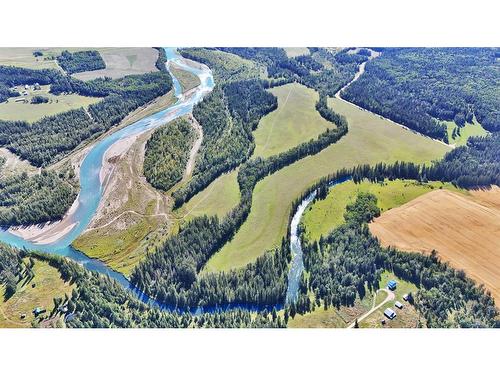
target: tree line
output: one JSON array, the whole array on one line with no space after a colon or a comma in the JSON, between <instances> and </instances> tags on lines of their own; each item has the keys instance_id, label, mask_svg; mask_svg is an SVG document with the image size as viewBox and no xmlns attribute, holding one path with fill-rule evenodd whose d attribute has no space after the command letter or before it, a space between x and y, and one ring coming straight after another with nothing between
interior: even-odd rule
<instances>
[{"instance_id":1,"label":"tree line","mask_svg":"<svg viewBox=\"0 0 500 375\"><path fill-rule=\"evenodd\" d=\"M69 74L77 73L80 72L97 70L106 68L105 62L98 51L94 50L71 52L65 50L57 57L57 61L59 65L63 70Z\"/></svg>"},{"instance_id":2,"label":"tree line","mask_svg":"<svg viewBox=\"0 0 500 375\"><path fill-rule=\"evenodd\" d=\"M490 131L498 131L500 127L500 111L498 107L500 96L497 88L500 77L497 67L496 50L487 48L388 48L383 50L382 55L367 64L365 73L342 94L344 98L374 112L389 118L421 133L448 142L446 127L440 120L454 121L460 128L467 122L472 122L474 114L484 128Z\"/></svg>"}]
</instances>

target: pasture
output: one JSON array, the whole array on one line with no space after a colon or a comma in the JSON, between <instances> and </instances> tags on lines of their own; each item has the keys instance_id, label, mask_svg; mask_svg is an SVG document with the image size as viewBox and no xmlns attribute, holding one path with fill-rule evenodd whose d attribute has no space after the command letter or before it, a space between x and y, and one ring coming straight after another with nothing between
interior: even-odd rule
<instances>
[{"instance_id":1,"label":"pasture","mask_svg":"<svg viewBox=\"0 0 500 375\"><path fill-rule=\"evenodd\" d=\"M83 107L87 107L92 104L99 102L103 98L87 97L76 94L56 95L49 93L50 85L42 85L39 90L27 90L28 95L24 96L10 98L5 102L0 103L0 119L13 121L18 120L22 120L30 122L34 122L46 116L50 116L59 113ZM31 104L30 102L33 96L42 96L49 99L49 103ZM17 91L25 91L24 88L17 88ZM25 99L25 102L18 100Z\"/></svg>"},{"instance_id":2,"label":"pasture","mask_svg":"<svg viewBox=\"0 0 500 375\"><path fill-rule=\"evenodd\" d=\"M307 239L311 241L319 240L320 236L325 236L336 227L344 223L344 215L346 206L354 201L359 192L368 192L374 194L378 200L377 205L383 212L399 206L419 196L436 189L444 189L457 190L454 186L448 183L435 182L425 183L420 183L416 181L406 180L397 180L391 181L387 180L382 183L372 183L365 181L359 184L349 181L332 187L324 200L319 200L311 204L305 211L302 222L305 227L305 234Z\"/></svg>"},{"instance_id":3,"label":"pasture","mask_svg":"<svg viewBox=\"0 0 500 375\"><path fill-rule=\"evenodd\" d=\"M268 90L278 98L278 108L261 119L257 128L253 133L255 139L256 147L253 156L265 158L281 153L313 138L315 138L329 128L334 128L335 125L322 118L315 108L315 105L319 98L318 93L314 90L297 83L293 83L273 88Z\"/></svg>"},{"instance_id":4,"label":"pasture","mask_svg":"<svg viewBox=\"0 0 500 375\"><path fill-rule=\"evenodd\" d=\"M64 298L65 294L70 296L74 286L64 282L61 278L59 271L43 261L36 260L33 268L34 278L30 281L23 280L18 283L16 293L5 301L4 298L4 286L0 284L0 328L4 328L8 327L15 328L26 328L30 327L35 318L32 312L37 306L46 309L48 313L42 314L48 316L54 307L53 298ZM23 320L21 317L22 313L27 315Z\"/></svg>"},{"instance_id":5,"label":"pasture","mask_svg":"<svg viewBox=\"0 0 500 375\"><path fill-rule=\"evenodd\" d=\"M341 100L330 98L329 105L336 111L346 116L349 123L349 133L339 141L313 156L306 157L262 180L256 185L253 196L253 204L249 216L232 240L207 262L207 270L225 270L243 266L253 261L267 250L277 247L285 234L292 203L306 188L323 177L343 167L350 167L360 164L368 163L372 164L383 161L388 163L400 160L422 163L441 158L449 148L444 145L405 129L367 111L358 108Z\"/></svg>"},{"instance_id":6,"label":"pasture","mask_svg":"<svg viewBox=\"0 0 500 375\"><path fill-rule=\"evenodd\" d=\"M377 218L369 225L372 232L378 238L384 246L394 246L403 251L408 251L430 253L434 248L442 260L450 263L454 268L464 270L466 274L477 282L485 285L486 289L490 291L495 299L497 306L500 306L500 250L497 242L500 237L500 188L496 187L488 191L471 191L469 196L464 195L444 190L437 190L421 196L400 207L389 211Z\"/></svg>"}]
</instances>

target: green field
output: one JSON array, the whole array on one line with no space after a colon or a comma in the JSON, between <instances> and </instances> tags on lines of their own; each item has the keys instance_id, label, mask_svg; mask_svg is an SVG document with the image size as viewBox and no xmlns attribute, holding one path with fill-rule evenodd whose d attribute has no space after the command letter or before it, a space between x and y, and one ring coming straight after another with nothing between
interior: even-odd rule
<instances>
[{"instance_id":1,"label":"green field","mask_svg":"<svg viewBox=\"0 0 500 375\"><path fill-rule=\"evenodd\" d=\"M339 314L337 309L331 307L326 310L322 307L317 307L314 311L307 313L303 315L297 314L294 318L290 318L287 325L288 328L345 328L347 325Z\"/></svg>"},{"instance_id":2,"label":"green field","mask_svg":"<svg viewBox=\"0 0 500 375\"><path fill-rule=\"evenodd\" d=\"M49 85L43 85L40 90L33 90L29 89L27 96L9 98L7 102L0 103L0 120L24 120L29 122L33 122L38 120L45 116L55 115L55 114L82 107L86 107L103 99L100 98L80 96L76 94L60 95L54 95L49 92ZM49 103L34 104L30 104L31 98L36 95L45 97L49 99ZM27 103L15 101L21 99L26 99ZM24 88L18 88L17 91L24 91Z\"/></svg>"},{"instance_id":3,"label":"green field","mask_svg":"<svg viewBox=\"0 0 500 375\"><path fill-rule=\"evenodd\" d=\"M279 245L286 231L291 204L304 190L319 179L343 167L349 167L364 163L391 162L398 160L421 162L427 162L440 158L448 151L449 147L395 125L382 118L337 99L329 99L329 105L336 111L346 116L349 123L349 133L338 142L328 147L317 155L304 158L260 181L254 191L252 208L248 218L232 240L207 262L207 270L226 270L237 267L241 267L255 259L266 251Z\"/></svg>"},{"instance_id":4,"label":"green field","mask_svg":"<svg viewBox=\"0 0 500 375\"><path fill-rule=\"evenodd\" d=\"M64 282L61 278L59 271L43 261L35 260L33 270L35 277L25 284L26 279L19 282L15 294L6 301L4 299L4 286L0 284L0 328L9 327L15 328L30 327L35 318L31 311L37 307L45 308L48 312L43 315L48 315L54 307L53 297L64 298L65 294L70 295L74 286ZM26 314L26 318L21 319L21 314Z\"/></svg>"},{"instance_id":5,"label":"green field","mask_svg":"<svg viewBox=\"0 0 500 375\"><path fill-rule=\"evenodd\" d=\"M291 58L303 55L309 55L310 53L309 49L306 47L285 47L284 49L288 57Z\"/></svg>"},{"instance_id":6,"label":"green field","mask_svg":"<svg viewBox=\"0 0 500 375\"><path fill-rule=\"evenodd\" d=\"M336 126L322 118L316 110L315 105L319 98L319 94L315 91L297 83L293 83L273 88L268 91L278 97L278 109L263 117L254 133L256 145L253 157L259 156L264 158L274 155L292 148L317 136L322 133L328 128L333 128Z\"/></svg>"},{"instance_id":7,"label":"green field","mask_svg":"<svg viewBox=\"0 0 500 375\"><path fill-rule=\"evenodd\" d=\"M460 136L453 138L452 135L453 129L457 128L457 125L452 121L446 121L444 122L447 127L448 136L449 144L454 144L458 146L466 145L468 138L475 136L483 136L489 133L479 124L474 117L473 123L466 123L464 127L460 128Z\"/></svg>"},{"instance_id":8,"label":"green field","mask_svg":"<svg viewBox=\"0 0 500 375\"><path fill-rule=\"evenodd\" d=\"M56 69L61 70L55 59L63 50L68 50L72 52L80 50L85 50L85 48L41 48L24 47L20 48L0 48L0 65L16 66L25 68L36 69ZM33 51L41 51L44 55L40 57L33 57Z\"/></svg>"},{"instance_id":9,"label":"green field","mask_svg":"<svg viewBox=\"0 0 500 375\"><path fill-rule=\"evenodd\" d=\"M205 215L216 215L222 218L234 207L239 203L240 195L237 179L237 169L222 175L215 180L205 189L197 194L178 210L175 211L176 217L188 220L195 217Z\"/></svg>"},{"instance_id":10,"label":"green field","mask_svg":"<svg viewBox=\"0 0 500 375\"><path fill-rule=\"evenodd\" d=\"M451 183L431 182L425 184L409 180L399 180L389 181L387 180L383 183L371 183L367 181L357 184L351 181L346 182L335 186L331 188L326 199L317 201L309 206L304 215L302 221L305 227L306 238L312 241L319 240L321 235L325 236L338 225L344 223L344 215L346 206L354 201L359 192L368 192L377 196L378 200L377 204L381 209L382 212L402 205L434 189L444 188L452 190L457 190Z\"/></svg>"}]
</instances>

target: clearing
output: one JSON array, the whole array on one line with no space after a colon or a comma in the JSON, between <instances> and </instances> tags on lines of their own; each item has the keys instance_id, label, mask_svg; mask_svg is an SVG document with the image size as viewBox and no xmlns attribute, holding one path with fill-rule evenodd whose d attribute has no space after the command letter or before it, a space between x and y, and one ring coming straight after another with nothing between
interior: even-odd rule
<instances>
[{"instance_id":1,"label":"clearing","mask_svg":"<svg viewBox=\"0 0 500 375\"><path fill-rule=\"evenodd\" d=\"M377 205L383 212L402 205L421 195L436 189L458 190L452 184L437 182L421 183L417 181L409 180L395 180L393 181L385 180L384 183L372 183L368 181L364 181L359 184L349 181L333 186L324 200L318 200L310 205L305 212L302 221L305 227L305 234L307 239L311 241L318 240L321 235L325 236L336 227L344 223L344 215L346 206L354 201L360 192L368 192L376 195L378 200Z\"/></svg>"},{"instance_id":2,"label":"clearing","mask_svg":"<svg viewBox=\"0 0 500 375\"><path fill-rule=\"evenodd\" d=\"M261 119L257 128L253 133L255 140L256 146L253 157L261 157L266 158L272 155L278 154L316 137L327 129L335 128L335 125L321 117L319 113L315 110L315 105L319 98L318 93L314 90L297 83L293 83L282 86L280 86L267 90L278 98L278 108Z\"/></svg>"},{"instance_id":3,"label":"clearing","mask_svg":"<svg viewBox=\"0 0 500 375\"><path fill-rule=\"evenodd\" d=\"M483 283L495 299L497 306L500 306L500 250L499 246L500 230L500 187L495 187L490 190L476 191L470 191L470 196L466 196L445 190L437 190L421 196L400 207L389 211L374 220L370 225L370 229L375 236L379 238L384 246L394 246L403 251L420 251L428 253L435 249L441 259L450 263L454 268L464 270L467 275L479 283Z\"/></svg>"},{"instance_id":4,"label":"clearing","mask_svg":"<svg viewBox=\"0 0 500 375\"><path fill-rule=\"evenodd\" d=\"M462 127L460 129L460 135L454 138L453 137L453 130L459 127L452 121L446 121L444 122L447 127L448 137L449 144L454 144L458 146L466 145L468 138L475 136L483 136L489 134L477 121L474 116L473 123L467 123Z\"/></svg>"},{"instance_id":5,"label":"clearing","mask_svg":"<svg viewBox=\"0 0 500 375\"><path fill-rule=\"evenodd\" d=\"M350 167L360 164L368 163L372 164L383 161L389 163L399 160L421 163L441 158L448 151L449 147L396 125L385 119L338 99L330 98L328 104L337 112L346 116L349 123L349 133L338 142L328 147L318 154L304 158L260 181L255 187L251 211L247 219L231 241L212 257L206 266L208 271L226 270L243 266L253 261L267 250L278 246L286 232L290 210L293 201L312 184L321 178L343 167Z\"/></svg>"},{"instance_id":6,"label":"clearing","mask_svg":"<svg viewBox=\"0 0 500 375\"><path fill-rule=\"evenodd\" d=\"M102 98L90 97L82 96L77 94L55 95L49 93L50 85L42 85L38 91L31 88L27 90L28 95L24 96L10 98L5 102L0 103L0 119L13 121L18 120L22 120L32 122L39 120L43 117L52 115L83 107L87 107L102 100ZM33 96L42 96L49 99L49 103L31 104L30 102ZM23 86L22 90L19 86L15 91L25 91Z\"/></svg>"},{"instance_id":7,"label":"clearing","mask_svg":"<svg viewBox=\"0 0 500 375\"><path fill-rule=\"evenodd\" d=\"M64 298L66 293L70 297L74 286L67 283L62 280L59 271L44 261L35 260L33 270L34 274L34 278L27 283L25 279L19 282L15 294L6 301L4 299L4 286L0 285L0 328L28 328L39 319L34 317L32 312L37 306L47 310L47 312L41 315L48 316L54 307L54 298ZM26 314L25 318L21 320L21 314Z\"/></svg>"},{"instance_id":8,"label":"clearing","mask_svg":"<svg viewBox=\"0 0 500 375\"><path fill-rule=\"evenodd\" d=\"M159 54L158 50L148 47L128 47L126 48L90 48L98 51L102 57L106 65L105 69L77 73L73 74L74 77L85 81L94 79L100 77L110 77L114 79L123 77L127 75L137 74L141 74L158 70L155 65Z\"/></svg>"},{"instance_id":9,"label":"clearing","mask_svg":"<svg viewBox=\"0 0 500 375\"><path fill-rule=\"evenodd\" d=\"M288 57L291 58L303 55L310 55L310 50L306 47L286 47L282 49L284 49Z\"/></svg>"}]
</instances>

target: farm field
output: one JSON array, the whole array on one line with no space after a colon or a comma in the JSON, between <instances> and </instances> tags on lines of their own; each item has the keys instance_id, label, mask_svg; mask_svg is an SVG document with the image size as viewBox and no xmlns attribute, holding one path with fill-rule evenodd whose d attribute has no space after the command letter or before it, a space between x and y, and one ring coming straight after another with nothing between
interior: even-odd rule
<instances>
[{"instance_id":1,"label":"farm field","mask_svg":"<svg viewBox=\"0 0 500 375\"><path fill-rule=\"evenodd\" d=\"M70 296L74 286L62 281L59 271L43 261L35 260L33 270L35 277L24 285L24 280L18 283L16 293L6 301L4 299L4 285L0 286L0 328L4 328L8 327L15 328L30 327L35 320L35 318L32 312L37 306L47 310L46 316L54 307L53 298L64 298L65 294ZM21 314L26 314L26 318L21 320ZM34 283L35 287L31 287Z\"/></svg>"},{"instance_id":2,"label":"farm field","mask_svg":"<svg viewBox=\"0 0 500 375\"><path fill-rule=\"evenodd\" d=\"M397 180L391 181L387 180L382 183L373 183L366 181L356 185L353 181L348 181L335 186L330 189L326 199L317 201L311 204L305 212L302 221L305 227L305 234L307 239L311 241L318 240L322 234L324 236L336 227L344 223L344 215L346 206L354 201L359 192L368 192L376 195L378 200L377 205L383 212L399 206L419 196L436 189L446 189L456 191L457 189L451 184L438 182L420 183L416 181L406 180Z\"/></svg>"},{"instance_id":3,"label":"farm field","mask_svg":"<svg viewBox=\"0 0 500 375\"><path fill-rule=\"evenodd\" d=\"M104 69L73 74L74 77L85 81L101 77L109 77L114 79L133 74L141 74L158 70L155 65L158 58L158 50L147 47L128 47L124 48L95 48L101 55L107 67Z\"/></svg>"},{"instance_id":4,"label":"farm field","mask_svg":"<svg viewBox=\"0 0 500 375\"><path fill-rule=\"evenodd\" d=\"M303 55L309 55L310 53L309 49L306 47L285 47L284 49L288 57L292 58L295 57Z\"/></svg>"},{"instance_id":5,"label":"farm field","mask_svg":"<svg viewBox=\"0 0 500 375\"><path fill-rule=\"evenodd\" d=\"M12 48L0 48L0 65L15 66L32 69L56 69L63 71L56 62L55 57L60 54L63 50L67 50L71 52L89 49L87 48L47 48L17 47ZM37 57L33 56L33 51L41 51L44 56Z\"/></svg>"},{"instance_id":6,"label":"farm field","mask_svg":"<svg viewBox=\"0 0 500 375\"><path fill-rule=\"evenodd\" d=\"M260 181L254 191L251 211L246 221L232 240L210 259L207 265L207 270L226 270L242 266L254 260L266 251L279 245L285 233L292 202L308 187L320 178L343 167L349 167L364 163L391 162L398 160L420 162L428 162L442 157L449 147L409 131L367 111L358 108L341 100L330 98L329 105L336 111L346 116L349 123L349 133L338 142L328 147L318 154L304 158Z\"/></svg>"},{"instance_id":7,"label":"farm field","mask_svg":"<svg viewBox=\"0 0 500 375\"><path fill-rule=\"evenodd\" d=\"M6 102L0 103L0 119L13 121L16 120L22 120L30 122L35 122L43 117L83 107L87 107L92 104L99 102L103 98L87 97L76 94L56 95L49 93L50 85L43 85L40 90L27 90L28 94L27 96L9 98ZM33 96L42 96L49 99L49 103L31 104L30 102ZM21 99L25 99L27 103L16 101Z\"/></svg>"},{"instance_id":8,"label":"farm field","mask_svg":"<svg viewBox=\"0 0 500 375\"><path fill-rule=\"evenodd\" d=\"M314 90L297 83L293 83L273 88L267 91L269 91L278 98L278 108L261 119L257 129L253 133L255 140L256 146L253 157L261 157L266 158L270 156L278 154L316 137L327 129L336 127L333 124L322 118L315 108L315 105L319 98L318 93Z\"/></svg>"},{"instance_id":9,"label":"farm field","mask_svg":"<svg viewBox=\"0 0 500 375\"><path fill-rule=\"evenodd\" d=\"M456 269L463 269L467 275L479 283L483 283L495 299L497 306L500 306L500 250L498 246L498 239L500 235L500 188L496 187L488 191L470 192L470 197L444 190L437 190L421 196L400 207L389 211L374 220L370 225L370 229L375 236L379 238L384 246L392 245L403 251L421 251L427 253L435 249L441 259L448 262Z\"/></svg>"}]
</instances>

